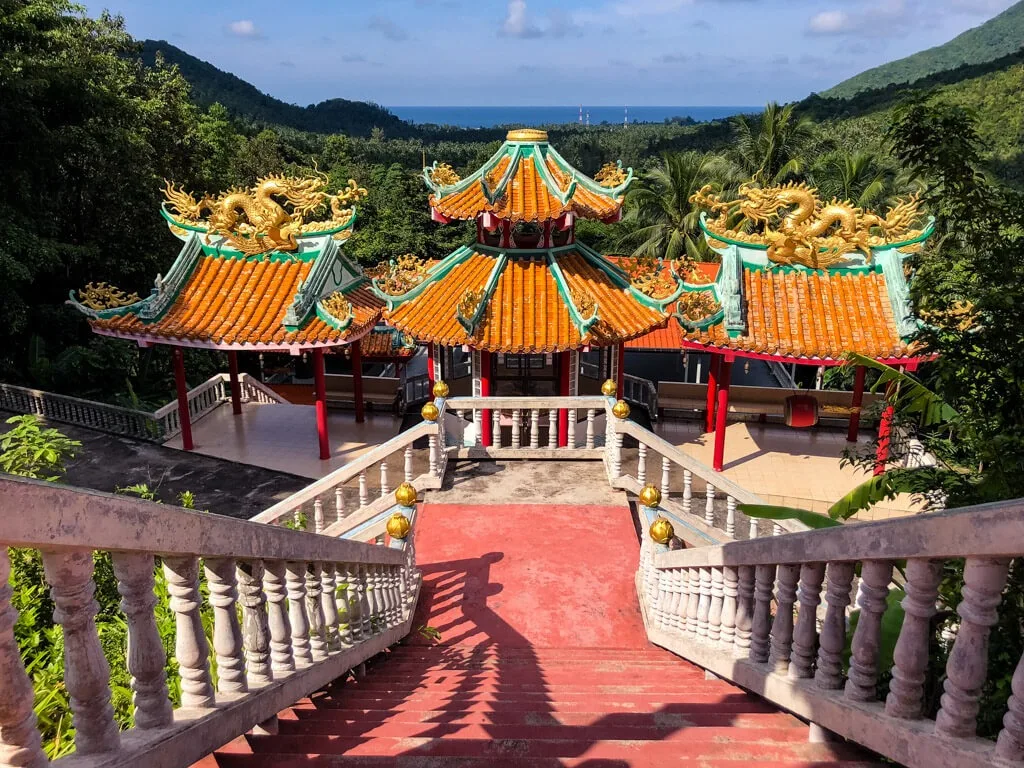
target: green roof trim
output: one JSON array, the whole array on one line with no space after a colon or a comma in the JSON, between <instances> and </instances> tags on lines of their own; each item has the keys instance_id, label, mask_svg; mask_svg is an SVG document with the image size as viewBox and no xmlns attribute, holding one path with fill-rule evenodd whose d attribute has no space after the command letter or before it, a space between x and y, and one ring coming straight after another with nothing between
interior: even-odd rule
<instances>
[{"instance_id":1,"label":"green roof trim","mask_svg":"<svg viewBox=\"0 0 1024 768\"><path fill-rule=\"evenodd\" d=\"M485 284L480 301L472 317L466 318L456 306L456 319L471 338L474 335L476 328L483 316L489 302L508 261L508 257L504 252L498 256Z\"/></svg>"},{"instance_id":2,"label":"green roof trim","mask_svg":"<svg viewBox=\"0 0 1024 768\"><path fill-rule=\"evenodd\" d=\"M391 295L380 289L377 279L373 279L370 284L372 292L387 303L389 311L401 304L418 296L437 280L442 279L457 266L465 261L474 254L474 248L464 245L436 264L430 269L422 282L405 293L398 295Z\"/></svg>"},{"instance_id":3,"label":"green roof trim","mask_svg":"<svg viewBox=\"0 0 1024 768\"><path fill-rule=\"evenodd\" d=\"M557 261L549 250L546 255L546 261L549 269L555 279L556 285L573 322L577 327L581 337L585 337L591 328L599 321L599 305L595 298L593 314L588 318L583 317L573 301L563 273Z\"/></svg>"},{"instance_id":4,"label":"green roof trim","mask_svg":"<svg viewBox=\"0 0 1024 768\"><path fill-rule=\"evenodd\" d=\"M632 297L645 306L660 312L665 312L666 307L677 300L683 291L683 284L671 269L670 272L676 283L676 288L668 297L661 299L657 299L646 294L634 286L625 272L617 265L611 262L591 247L581 243L576 243L573 247L593 266L603 272L621 289L628 292Z\"/></svg>"}]
</instances>

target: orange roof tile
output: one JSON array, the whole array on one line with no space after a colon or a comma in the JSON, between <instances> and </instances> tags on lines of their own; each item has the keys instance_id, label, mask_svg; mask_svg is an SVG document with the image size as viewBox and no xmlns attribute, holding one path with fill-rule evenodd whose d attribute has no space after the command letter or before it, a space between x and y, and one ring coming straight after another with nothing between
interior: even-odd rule
<instances>
[{"instance_id":1,"label":"orange roof tile","mask_svg":"<svg viewBox=\"0 0 1024 768\"><path fill-rule=\"evenodd\" d=\"M451 346L468 345L478 349L510 353L541 353L571 350L587 345L602 346L638 336L666 322L666 315L646 306L614 284L608 275L593 266L580 253L568 252L556 257L569 288L587 291L597 302L599 320L583 338L573 320L555 278L544 256L531 258L515 257L507 261L472 337L458 321L455 310L466 290L478 291L485 287L496 263L495 256L476 252L417 295L388 312L388 322L419 340Z\"/></svg>"},{"instance_id":2,"label":"orange roof tile","mask_svg":"<svg viewBox=\"0 0 1024 768\"><path fill-rule=\"evenodd\" d=\"M390 329L384 330L373 330L360 340L361 352L364 359L372 358L385 359L405 358L413 356L416 351L415 346L409 347L401 346L401 342L397 339L394 331Z\"/></svg>"},{"instance_id":3,"label":"orange roof tile","mask_svg":"<svg viewBox=\"0 0 1024 768\"><path fill-rule=\"evenodd\" d=\"M342 343L359 336L381 318L383 304L365 285L345 292L354 312L353 321L346 331L338 331L315 316L297 331L288 331L283 324L285 316L299 288L310 272L313 262L288 260L227 258L203 255L172 305L158 321L145 323L133 313L114 318L89 320L92 328L100 334L173 343L177 341L215 348L250 346L262 348L284 348L292 345L325 346Z\"/></svg>"}]
</instances>

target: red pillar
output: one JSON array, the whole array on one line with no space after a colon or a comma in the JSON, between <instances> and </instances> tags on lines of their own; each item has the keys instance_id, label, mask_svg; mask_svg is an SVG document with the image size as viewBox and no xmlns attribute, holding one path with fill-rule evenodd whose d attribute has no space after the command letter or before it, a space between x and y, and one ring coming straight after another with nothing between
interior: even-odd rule
<instances>
[{"instance_id":1,"label":"red pillar","mask_svg":"<svg viewBox=\"0 0 1024 768\"><path fill-rule=\"evenodd\" d=\"M882 413L879 425L878 438L878 442L876 452L876 460L874 470L874 475L880 475L884 473L889 454L891 438L891 431L894 414L894 409L892 405L886 405ZM887 399L891 392L891 385L887 390Z\"/></svg>"},{"instance_id":2,"label":"red pillar","mask_svg":"<svg viewBox=\"0 0 1024 768\"><path fill-rule=\"evenodd\" d=\"M481 369L480 374L480 392L482 397L489 397L492 393L492 353L487 351L480 351L480 358ZM492 447L493 426L491 421L492 413L491 409L481 409L481 445L486 448Z\"/></svg>"},{"instance_id":3,"label":"red pillar","mask_svg":"<svg viewBox=\"0 0 1024 768\"><path fill-rule=\"evenodd\" d=\"M177 393L178 412L183 446L184 450L189 451L193 450L194 446L191 428L190 413L188 402L188 391L185 373L182 347L172 347L172 353Z\"/></svg>"},{"instance_id":4,"label":"red pillar","mask_svg":"<svg viewBox=\"0 0 1024 768\"><path fill-rule=\"evenodd\" d=\"M571 352L563 352L559 354L559 367L560 383L559 392L560 396L566 397L570 394L571 358ZM558 412L558 447L568 447L569 421L569 414L568 409L562 408Z\"/></svg>"},{"instance_id":5,"label":"red pillar","mask_svg":"<svg viewBox=\"0 0 1024 768\"><path fill-rule=\"evenodd\" d=\"M353 372L353 381L356 423L363 423L365 420L365 407L363 390L362 369L361 341L357 340L351 344L351 360Z\"/></svg>"},{"instance_id":6,"label":"red pillar","mask_svg":"<svg viewBox=\"0 0 1024 768\"><path fill-rule=\"evenodd\" d=\"M714 456L713 466L716 471L722 471L724 462L724 453L727 415L728 411L729 388L731 376L732 361L723 359L720 362L715 435Z\"/></svg>"},{"instance_id":7,"label":"red pillar","mask_svg":"<svg viewBox=\"0 0 1024 768\"><path fill-rule=\"evenodd\" d=\"M707 386L706 409L705 432L710 433L715 431L715 403L717 395L717 385L722 360L720 355L712 352L710 356L709 375Z\"/></svg>"},{"instance_id":8,"label":"red pillar","mask_svg":"<svg viewBox=\"0 0 1024 768\"><path fill-rule=\"evenodd\" d=\"M427 370L429 382L432 388L435 381L434 361L435 349L434 343L427 343Z\"/></svg>"},{"instance_id":9,"label":"red pillar","mask_svg":"<svg viewBox=\"0 0 1024 768\"><path fill-rule=\"evenodd\" d=\"M624 398L624 357L625 347L623 342L616 346L615 354L617 354L617 398Z\"/></svg>"},{"instance_id":10,"label":"red pillar","mask_svg":"<svg viewBox=\"0 0 1024 768\"><path fill-rule=\"evenodd\" d=\"M241 390L239 378L239 370L237 356L237 351L228 351L230 387L233 414L238 415L242 413L241 394Z\"/></svg>"},{"instance_id":11,"label":"red pillar","mask_svg":"<svg viewBox=\"0 0 1024 768\"><path fill-rule=\"evenodd\" d=\"M847 441L852 443L856 443L858 438L859 424L864 391L866 368L863 366L857 366L855 370L855 377L848 430Z\"/></svg>"},{"instance_id":12,"label":"red pillar","mask_svg":"<svg viewBox=\"0 0 1024 768\"><path fill-rule=\"evenodd\" d=\"M320 460L325 460L331 458L331 451L328 431L326 393L325 370L324 352L323 348L315 348L313 352L313 359L315 390L315 397Z\"/></svg>"}]
</instances>

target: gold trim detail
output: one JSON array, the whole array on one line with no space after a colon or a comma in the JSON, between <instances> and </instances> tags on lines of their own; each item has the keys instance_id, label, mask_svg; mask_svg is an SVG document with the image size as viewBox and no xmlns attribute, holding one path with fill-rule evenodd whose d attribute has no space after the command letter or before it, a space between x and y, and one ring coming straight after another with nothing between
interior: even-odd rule
<instances>
[{"instance_id":1,"label":"gold trim detail","mask_svg":"<svg viewBox=\"0 0 1024 768\"><path fill-rule=\"evenodd\" d=\"M528 142L548 142L548 132L544 130L532 129L518 129L507 132L507 141Z\"/></svg>"}]
</instances>

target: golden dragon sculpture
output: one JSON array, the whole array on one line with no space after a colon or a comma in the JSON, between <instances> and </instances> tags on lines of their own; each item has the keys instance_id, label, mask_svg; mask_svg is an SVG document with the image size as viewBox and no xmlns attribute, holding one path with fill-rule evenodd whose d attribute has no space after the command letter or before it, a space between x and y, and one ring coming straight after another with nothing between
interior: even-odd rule
<instances>
[{"instance_id":1,"label":"golden dragon sculpture","mask_svg":"<svg viewBox=\"0 0 1024 768\"><path fill-rule=\"evenodd\" d=\"M337 229L348 223L354 214L353 204L367 195L367 191L350 178L348 185L334 194L326 193L327 175L319 175L305 178L276 175L263 176L249 189L233 188L215 197L207 195L199 198L165 180L164 194L167 202L174 212L175 221L182 224L205 226L208 244L213 236L221 236L235 249L250 256L277 251L295 251L298 247L298 238L307 233ZM324 217L316 216L326 205L330 214Z\"/></svg>"},{"instance_id":2,"label":"golden dragon sculpture","mask_svg":"<svg viewBox=\"0 0 1024 768\"><path fill-rule=\"evenodd\" d=\"M870 261L873 247L910 240L922 233L919 225L921 215L918 197L914 195L899 201L883 217L836 198L824 204L817 196L817 190L804 183L791 183L775 187L760 187L750 184L741 185L737 199L721 199L708 184L691 196L690 201L716 215L707 219L706 226L712 237L719 235L730 240L768 246L768 259L776 263L789 265L797 264L813 268L824 268L839 263L851 252L860 251ZM741 220L735 222L737 213Z\"/></svg>"}]
</instances>

